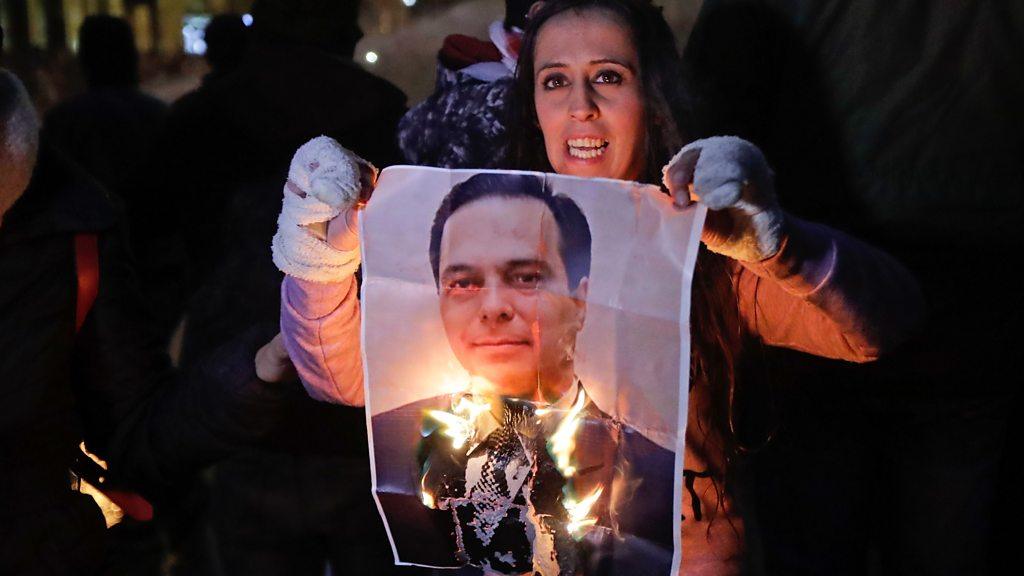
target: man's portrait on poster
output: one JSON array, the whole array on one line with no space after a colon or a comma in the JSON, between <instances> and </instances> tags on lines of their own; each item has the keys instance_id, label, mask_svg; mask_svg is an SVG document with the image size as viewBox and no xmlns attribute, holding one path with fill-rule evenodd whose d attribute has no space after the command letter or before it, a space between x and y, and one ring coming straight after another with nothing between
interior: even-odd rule
<instances>
[{"instance_id":1,"label":"man's portrait on poster","mask_svg":"<svg viewBox=\"0 0 1024 576\"><path fill-rule=\"evenodd\" d=\"M428 252L444 334L455 358L471 379L467 390L414 401L372 416L377 492L400 562L440 567L473 566L495 573L597 574L626 568L652 574L669 572L674 540L672 510L675 454L600 408L590 396L575 367L577 337L586 324L592 238L587 216L569 196L552 193L541 174L479 173L450 188L433 217Z\"/></svg>"}]
</instances>

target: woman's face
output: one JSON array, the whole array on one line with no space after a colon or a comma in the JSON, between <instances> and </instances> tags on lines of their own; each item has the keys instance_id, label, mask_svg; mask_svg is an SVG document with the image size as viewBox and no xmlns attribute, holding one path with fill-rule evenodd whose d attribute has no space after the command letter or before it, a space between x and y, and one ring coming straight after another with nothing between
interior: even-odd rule
<instances>
[{"instance_id":1,"label":"woman's face","mask_svg":"<svg viewBox=\"0 0 1024 576\"><path fill-rule=\"evenodd\" d=\"M643 171L645 130L643 97L639 58L628 30L614 15L602 10L592 9L583 11L567 11L553 17L540 28L535 47L534 70L534 94L535 106L549 161L555 172L566 175L637 180Z\"/></svg>"}]
</instances>

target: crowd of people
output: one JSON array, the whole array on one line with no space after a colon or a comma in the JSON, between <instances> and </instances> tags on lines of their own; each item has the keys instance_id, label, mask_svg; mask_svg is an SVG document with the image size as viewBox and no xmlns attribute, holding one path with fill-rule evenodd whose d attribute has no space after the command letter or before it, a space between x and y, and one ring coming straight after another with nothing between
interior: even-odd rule
<instances>
[{"instance_id":1,"label":"crowd of people","mask_svg":"<svg viewBox=\"0 0 1024 576\"><path fill-rule=\"evenodd\" d=\"M455 33L439 48L436 92L411 108L400 89L355 64L359 0L254 0L251 29L236 14L215 17L206 31L211 70L197 89L168 106L139 90L138 55L129 23L112 16L88 16L80 29L78 61L88 89L39 116L21 79L0 69L0 468L8 481L0 507L0 574L417 574L432 570L397 565L371 492L359 338L357 214L379 168L401 163L455 168L508 168L659 184L680 206L699 201L709 208L694 280L691 387L683 471L682 575L797 574L982 574L1002 572L1015 561L1009 535L1022 507L1016 458L1019 360L1011 333L1022 319L1020 302L994 291L995 277L1021 250L1024 135L1024 9L997 3L907 5L867 0L846 7L777 0L706 0L684 51L652 0L511 0L484 40ZM326 195L304 183L340 166L359 176L340 194ZM112 529L81 484L95 483L127 516ZM281 192L320 203L321 221L292 221ZM635 574L636 567L605 559L578 567L581 574ZM343 265L310 273L308 243L318 243ZM488 201L485 193L450 211ZM106 461L98 469L83 449Z\"/></svg>"}]
</instances>

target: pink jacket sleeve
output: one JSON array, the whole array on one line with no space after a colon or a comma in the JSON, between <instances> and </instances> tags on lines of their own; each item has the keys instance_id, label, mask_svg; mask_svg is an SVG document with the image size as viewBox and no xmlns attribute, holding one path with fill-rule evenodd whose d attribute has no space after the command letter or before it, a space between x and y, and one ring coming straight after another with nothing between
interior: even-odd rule
<instances>
[{"instance_id":1,"label":"pink jacket sleeve","mask_svg":"<svg viewBox=\"0 0 1024 576\"><path fill-rule=\"evenodd\" d=\"M361 352L360 325L361 318L356 283L353 277L338 283L314 283L287 275L282 285L281 328L285 346L309 395L314 399L352 406L365 405Z\"/></svg>"},{"instance_id":2,"label":"pink jacket sleeve","mask_svg":"<svg viewBox=\"0 0 1024 576\"><path fill-rule=\"evenodd\" d=\"M774 257L758 263L736 263L734 280L741 316L748 329L768 344L797 350L829 358L857 362L870 362L903 342L922 321L924 314L923 296L915 279L902 265L885 253L828 227L787 216L787 236L780 251Z\"/></svg>"},{"instance_id":3,"label":"pink jacket sleeve","mask_svg":"<svg viewBox=\"0 0 1024 576\"><path fill-rule=\"evenodd\" d=\"M741 316L749 329L767 343L831 358L857 362L872 361L904 340L923 317L923 300L917 283L907 270L886 254L827 227L789 217L787 237L779 254L761 263L735 263L734 278ZM315 283L288 276L283 283L281 327L285 345L311 398L354 406L364 405L363 375L360 342L360 311L354 279L332 284Z\"/></svg>"}]
</instances>

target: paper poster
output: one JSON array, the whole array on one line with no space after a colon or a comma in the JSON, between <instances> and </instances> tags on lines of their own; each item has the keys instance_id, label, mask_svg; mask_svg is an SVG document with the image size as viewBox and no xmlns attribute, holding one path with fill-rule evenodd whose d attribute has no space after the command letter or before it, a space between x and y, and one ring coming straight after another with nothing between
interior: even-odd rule
<instances>
[{"instance_id":1,"label":"paper poster","mask_svg":"<svg viewBox=\"0 0 1024 576\"><path fill-rule=\"evenodd\" d=\"M658 188L631 183L522 172L454 170L402 166L385 169L361 221L363 242L363 347L374 494L388 530L397 563L457 569L459 574L674 574L680 562L679 542L682 463L688 387L690 286L704 214L702 208L677 209Z\"/></svg>"}]
</instances>

